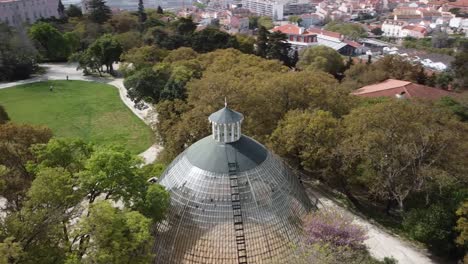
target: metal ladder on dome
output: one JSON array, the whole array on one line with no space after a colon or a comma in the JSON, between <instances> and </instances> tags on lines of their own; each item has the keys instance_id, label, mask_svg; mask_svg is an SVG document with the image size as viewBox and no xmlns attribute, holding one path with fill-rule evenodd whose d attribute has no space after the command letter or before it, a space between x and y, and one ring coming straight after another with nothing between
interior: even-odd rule
<instances>
[{"instance_id":1,"label":"metal ladder on dome","mask_svg":"<svg viewBox=\"0 0 468 264\"><path fill-rule=\"evenodd\" d=\"M247 264L246 244L243 223L243 219L241 207L240 197L237 173L238 171L238 166L237 162L228 162L229 175L231 196L232 208L233 209L234 227L237 247L238 259L238 264Z\"/></svg>"}]
</instances>

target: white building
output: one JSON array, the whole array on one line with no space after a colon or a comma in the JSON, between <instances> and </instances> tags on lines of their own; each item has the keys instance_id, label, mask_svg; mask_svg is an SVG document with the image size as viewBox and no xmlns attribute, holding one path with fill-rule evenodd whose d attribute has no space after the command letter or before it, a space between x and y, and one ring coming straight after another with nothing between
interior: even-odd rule
<instances>
[{"instance_id":1,"label":"white building","mask_svg":"<svg viewBox=\"0 0 468 264\"><path fill-rule=\"evenodd\" d=\"M261 16L266 16L270 17L275 20L283 20L284 6L287 2L280 0L281 1L273 0L242 0L242 7L247 9L251 11L253 13L257 14Z\"/></svg>"},{"instance_id":2,"label":"white building","mask_svg":"<svg viewBox=\"0 0 468 264\"><path fill-rule=\"evenodd\" d=\"M41 18L58 17L58 4L59 0L0 0L0 21L4 22L11 26L20 26L24 23L33 23Z\"/></svg>"},{"instance_id":3,"label":"white building","mask_svg":"<svg viewBox=\"0 0 468 264\"><path fill-rule=\"evenodd\" d=\"M389 37L393 37L398 38L402 37L403 33L403 29L407 24L407 23L403 21L393 20L385 20L383 24L382 25L383 36Z\"/></svg>"}]
</instances>

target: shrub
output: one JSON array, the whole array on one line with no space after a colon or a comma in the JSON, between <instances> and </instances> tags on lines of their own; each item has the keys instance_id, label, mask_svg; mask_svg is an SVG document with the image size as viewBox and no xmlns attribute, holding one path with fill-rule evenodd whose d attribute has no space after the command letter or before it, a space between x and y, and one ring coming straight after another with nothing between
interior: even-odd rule
<instances>
[{"instance_id":1,"label":"shrub","mask_svg":"<svg viewBox=\"0 0 468 264\"><path fill-rule=\"evenodd\" d=\"M454 212L451 211L450 207L448 208L442 204L437 203L425 208L418 208L410 210L405 216L402 224L405 231L414 239L424 243L438 252L445 251L449 252L455 248L453 241L454 237L453 227L455 222L455 217Z\"/></svg>"},{"instance_id":2,"label":"shrub","mask_svg":"<svg viewBox=\"0 0 468 264\"><path fill-rule=\"evenodd\" d=\"M306 244L329 244L338 247L347 247L355 249L362 248L364 247L363 243L367 238L365 229L353 223L353 219L336 211L319 211L310 215L305 224Z\"/></svg>"}]
</instances>

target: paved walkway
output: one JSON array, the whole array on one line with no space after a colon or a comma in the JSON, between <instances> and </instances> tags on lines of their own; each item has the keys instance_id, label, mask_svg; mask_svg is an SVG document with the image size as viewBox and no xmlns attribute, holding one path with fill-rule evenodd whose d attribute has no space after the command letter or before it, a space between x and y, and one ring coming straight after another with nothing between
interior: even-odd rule
<instances>
[{"instance_id":1,"label":"paved walkway","mask_svg":"<svg viewBox=\"0 0 468 264\"><path fill-rule=\"evenodd\" d=\"M55 63L53 64L41 64L40 66L46 68L46 73L43 75L20 81L5 83L0 83L0 89L2 89L24 84L50 80L66 80L68 75L69 80L77 80L99 82L109 84L117 88L121 99L128 108L138 117L148 125L155 121L151 119L149 113L152 109L148 104L148 109L142 110L136 109L133 102L128 98L126 89L123 84L123 78L100 77L86 76L83 75L81 70L76 70L77 63ZM154 144L147 150L139 154L144 160L146 165L147 164L154 162L162 148L159 144Z\"/></svg>"}]
</instances>

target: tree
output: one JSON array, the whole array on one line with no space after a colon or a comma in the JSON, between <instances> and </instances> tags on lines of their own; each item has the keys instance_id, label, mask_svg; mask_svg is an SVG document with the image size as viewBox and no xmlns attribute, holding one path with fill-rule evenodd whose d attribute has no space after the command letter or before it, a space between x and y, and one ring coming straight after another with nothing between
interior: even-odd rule
<instances>
[{"instance_id":1,"label":"tree","mask_svg":"<svg viewBox=\"0 0 468 264\"><path fill-rule=\"evenodd\" d=\"M155 222L163 219L165 211L169 205L169 195L161 185L146 183L147 179L160 171L156 169L140 168L141 159L118 147L96 148L77 140L55 139L49 144L36 146L33 154L38 160L24 162L23 167L28 162L35 177L25 196L25 200L17 211L7 207L7 214L0 223L1 232L0 237L0 263L6 254L9 263L31 263L146 263L154 257L151 253L152 237L149 229ZM111 203L124 202L124 210L112 207ZM151 218L143 215L139 210L144 213L151 214ZM7 184L13 184L7 179Z\"/></svg>"},{"instance_id":2,"label":"tree","mask_svg":"<svg viewBox=\"0 0 468 264\"><path fill-rule=\"evenodd\" d=\"M259 28L258 25L258 21L259 17L257 16L249 16L249 29L254 29Z\"/></svg>"},{"instance_id":3,"label":"tree","mask_svg":"<svg viewBox=\"0 0 468 264\"><path fill-rule=\"evenodd\" d=\"M92 43L85 52L79 55L77 59L79 63L79 67L83 68L86 71L97 71L101 74L100 68L104 65L106 66L107 72L113 74L113 63L114 63L120 60L120 56L122 52L122 47L115 37L109 34L105 34Z\"/></svg>"},{"instance_id":4,"label":"tree","mask_svg":"<svg viewBox=\"0 0 468 264\"><path fill-rule=\"evenodd\" d=\"M366 31L362 26L358 24L348 23L344 23L333 21L325 25L324 29L331 31L340 33L345 36L353 40L358 40L359 38L366 37L367 35Z\"/></svg>"},{"instance_id":5,"label":"tree","mask_svg":"<svg viewBox=\"0 0 468 264\"><path fill-rule=\"evenodd\" d=\"M446 96L441 98L440 98L438 102L436 104L440 106L448 109L455 115L463 122L467 122L468 120L468 97L466 96L455 99L451 97Z\"/></svg>"},{"instance_id":6,"label":"tree","mask_svg":"<svg viewBox=\"0 0 468 264\"><path fill-rule=\"evenodd\" d=\"M162 7L158 5L157 10L157 14L164 14L164 12L162 8L160 8Z\"/></svg>"},{"instance_id":7,"label":"tree","mask_svg":"<svg viewBox=\"0 0 468 264\"><path fill-rule=\"evenodd\" d=\"M192 21L194 20L190 17L187 18L183 17L179 17L173 24L175 27L175 31L177 34L184 35L191 35L195 30L197 26L198 25Z\"/></svg>"},{"instance_id":8,"label":"tree","mask_svg":"<svg viewBox=\"0 0 468 264\"><path fill-rule=\"evenodd\" d=\"M33 41L35 41L39 50L45 58L52 60L62 60L67 59L71 52L69 48L66 40L62 34L54 27L50 23L40 22L31 26L29 30L29 35Z\"/></svg>"},{"instance_id":9,"label":"tree","mask_svg":"<svg viewBox=\"0 0 468 264\"><path fill-rule=\"evenodd\" d=\"M151 185L148 189L143 199L137 202L135 207L145 216L151 219L155 222L161 221L165 216L170 203L170 195L161 185L157 184L158 185Z\"/></svg>"},{"instance_id":10,"label":"tree","mask_svg":"<svg viewBox=\"0 0 468 264\"><path fill-rule=\"evenodd\" d=\"M330 166L330 160L333 156L333 150L337 145L339 141L340 135L338 131L338 120L329 112L321 110L317 110L313 112L306 111L292 110L285 115L284 119L279 122L270 139L273 150L279 155L287 160L289 164L297 168L301 168L319 178L326 178L326 173Z\"/></svg>"},{"instance_id":11,"label":"tree","mask_svg":"<svg viewBox=\"0 0 468 264\"><path fill-rule=\"evenodd\" d=\"M433 48L446 48L448 45L448 35L446 31L441 31L443 30L439 27L437 27L434 31L432 35L431 42Z\"/></svg>"},{"instance_id":12,"label":"tree","mask_svg":"<svg viewBox=\"0 0 468 264\"><path fill-rule=\"evenodd\" d=\"M457 217L458 217L456 229L459 233L459 234L455 242L463 247L467 248L468 244L468 201L464 201L460 206L456 212Z\"/></svg>"},{"instance_id":13,"label":"tree","mask_svg":"<svg viewBox=\"0 0 468 264\"><path fill-rule=\"evenodd\" d=\"M81 221L78 228L74 231L74 235L83 237L86 236L93 238L86 241L86 248L81 252L75 254L72 258L78 257L87 263L115 263L119 264L130 263L147 263L152 259L152 255L150 254L152 237L150 231L151 221L139 213L134 211L127 211L114 208L108 201L100 201L90 207L90 216ZM81 256L86 254L85 259Z\"/></svg>"},{"instance_id":14,"label":"tree","mask_svg":"<svg viewBox=\"0 0 468 264\"><path fill-rule=\"evenodd\" d=\"M59 0L58 5L57 11L58 11L59 18L64 18L66 17L65 8L61 0Z\"/></svg>"},{"instance_id":15,"label":"tree","mask_svg":"<svg viewBox=\"0 0 468 264\"><path fill-rule=\"evenodd\" d=\"M273 21L271 17L263 16L261 17L259 17L257 23L259 28L262 27L266 28L268 30L272 29L274 25L273 26Z\"/></svg>"},{"instance_id":16,"label":"tree","mask_svg":"<svg viewBox=\"0 0 468 264\"><path fill-rule=\"evenodd\" d=\"M106 5L106 1L104 0L89 0L91 1L87 2L87 7L89 11L89 15L88 16L91 21L95 23L102 24L111 18L112 14L111 9Z\"/></svg>"},{"instance_id":17,"label":"tree","mask_svg":"<svg viewBox=\"0 0 468 264\"><path fill-rule=\"evenodd\" d=\"M289 16L288 18L288 22L289 21L293 23L295 23L300 26L301 22L302 22L302 18L300 16L294 15L293 16Z\"/></svg>"},{"instance_id":18,"label":"tree","mask_svg":"<svg viewBox=\"0 0 468 264\"><path fill-rule=\"evenodd\" d=\"M66 15L69 17L82 17L82 9L77 6L72 4L70 5L69 5L66 11Z\"/></svg>"},{"instance_id":19,"label":"tree","mask_svg":"<svg viewBox=\"0 0 468 264\"><path fill-rule=\"evenodd\" d=\"M238 49L244 53L249 54L254 54L255 49L254 51L255 40L254 38L247 35L240 34L236 34L235 36L239 45Z\"/></svg>"},{"instance_id":20,"label":"tree","mask_svg":"<svg viewBox=\"0 0 468 264\"><path fill-rule=\"evenodd\" d=\"M428 245L433 249L439 252L444 251L448 253L454 250L453 239L453 228L455 220L455 215L453 211L446 209L447 205L439 203L435 203L425 208L416 208L411 210L406 214L402 223L404 229L410 236L412 238Z\"/></svg>"},{"instance_id":21,"label":"tree","mask_svg":"<svg viewBox=\"0 0 468 264\"><path fill-rule=\"evenodd\" d=\"M22 30L10 28L5 23L0 23L0 39L3 39L0 43L0 81L10 81L29 78L30 74L34 71L34 67L37 60L37 52L30 40ZM21 50L21 53L16 51Z\"/></svg>"},{"instance_id":22,"label":"tree","mask_svg":"<svg viewBox=\"0 0 468 264\"><path fill-rule=\"evenodd\" d=\"M209 27L194 33L191 40L192 42L192 47L196 52L203 53L213 51L218 49L233 48L238 48L237 38L229 34L218 29Z\"/></svg>"},{"instance_id":23,"label":"tree","mask_svg":"<svg viewBox=\"0 0 468 264\"><path fill-rule=\"evenodd\" d=\"M154 71L150 68L143 68L132 75L125 79L124 85L128 91L128 95L134 102L138 102L142 100L149 101L155 103L159 102L163 90L168 78L168 73L161 71Z\"/></svg>"},{"instance_id":24,"label":"tree","mask_svg":"<svg viewBox=\"0 0 468 264\"><path fill-rule=\"evenodd\" d=\"M468 41L462 41L455 56L455 60L453 61L452 62L451 67L454 73L455 81L457 88L462 89L466 89L468 86L468 77L466 73L466 69L468 69Z\"/></svg>"},{"instance_id":25,"label":"tree","mask_svg":"<svg viewBox=\"0 0 468 264\"><path fill-rule=\"evenodd\" d=\"M147 14L145 13L144 8L143 0L139 0L138 5L138 12L139 22L142 23L146 22L147 18Z\"/></svg>"},{"instance_id":26,"label":"tree","mask_svg":"<svg viewBox=\"0 0 468 264\"><path fill-rule=\"evenodd\" d=\"M52 136L51 131L46 128L27 125L18 125L10 122L0 125L0 165L4 166L7 170L0 178L6 184L1 191L1 196L7 199L7 208L13 210L19 210L21 207L27 191L33 179L33 175L27 170L26 166L27 162L33 160L34 158L31 148L34 144L43 143L47 143Z\"/></svg>"},{"instance_id":27,"label":"tree","mask_svg":"<svg viewBox=\"0 0 468 264\"><path fill-rule=\"evenodd\" d=\"M106 22L108 22L110 26L112 26L114 32L121 33L123 33L131 31L136 31L138 30L139 22L138 18L130 13L131 12L121 12L117 14L115 14Z\"/></svg>"},{"instance_id":28,"label":"tree","mask_svg":"<svg viewBox=\"0 0 468 264\"><path fill-rule=\"evenodd\" d=\"M124 52L127 52L132 49L135 48L142 46L143 42L140 33L136 31L130 31L128 32L127 32L115 35L116 40L120 43Z\"/></svg>"},{"instance_id":29,"label":"tree","mask_svg":"<svg viewBox=\"0 0 468 264\"><path fill-rule=\"evenodd\" d=\"M384 33L380 27L375 27L377 28L373 28L371 31L372 33L378 36L380 36Z\"/></svg>"},{"instance_id":30,"label":"tree","mask_svg":"<svg viewBox=\"0 0 468 264\"><path fill-rule=\"evenodd\" d=\"M154 46L142 46L144 47L134 48L127 52L122 55L122 59L127 62L131 62L137 70L147 67L152 67L157 63L162 61L167 56L168 52L165 50L160 49Z\"/></svg>"},{"instance_id":31,"label":"tree","mask_svg":"<svg viewBox=\"0 0 468 264\"><path fill-rule=\"evenodd\" d=\"M349 56L345 66L346 70L348 70L352 66L354 65L354 61L352 57L350 56Z\"/></svg>"},{"instance_id":32,"label":"tree","mask_svg":"<svg viewBox=\"0 0 468 264\"><path fill-rule=\"evenodd\" d=\"M267 29L265 27L261 26L259 29L257 38L256 49L255 51L256 55L260 56L261 57L266 58L267 51L268 47L268 37L269 33Z\"/></svg>"},{"instance_id":33,"label":"tree","mask_svg":"<svg viewBox=\"0 0 468 264\"><path fill-rule=\"evenodd\" d=\"M2 242L0 242L0 264L6 264L17 263L18 261L21 257L23 253L23 250L21 246L18 242L15 242L14 238L10 237L8 237Z\"/></svg>"},{"instance_id":34,"label":"tree","mask_svg":"<svg viewBox=\"0 0 468 264\"><path fill-rule=\"evenodd\" d=\"M291 45L287 41L287 35L281 32L275 31L269 35L268 42L268 46L266 56L266 58L271 59L276 59L282 61L286 66L293 67L294 65L291 60L291 49L290 51Z\"/></svg>"},{"instance_id":35,"label":"tree","mask_svg":"<svg viewBox=\"0 0 468 264\"><path fill-rule=\"evenodd\" d=\"M460 143L467 127L446 113L425 103L419 103L397 100L392 100L375 104L370 106L357 108L344 118L345 139L340 147L343 154L349 162L356 162L360 164L354 178L368 188L369 192L376 197L387 201L389 208L394 201L401 211L405 210L405 201L410 195L427 191L435 186L442 188L463 179L464 171L464 165L457 162L457 156L466 151L466 145Z\"/></svg>"},{"instance_id":36,"label":"tree","mask_svg":"<svg viewBox=\"0 0 468 264\"><path fill-rule=\"evenodd\" d=\"M421 64L417 64L410 62L399 56L392 55L388 55L369 65L357 64L353 66L344 73L345 77L342 83L346 86L355 89L363 86L380 82L389 78L414 82L420 81L426 77L421 75L424 73L424 68Z\"/></svg>"},{"instance_id":37,"label":"tree","mask_svg":"<svg viewBox=\"0 0 468 264\"><path fill-rule=\"evenodd\" d=\"M321 70L331 74L337 76L344 71L345 66L342 58L340 54L334 50L328 47L324 46L318 46L307 48L302 50L299 56L299 60L297 64L298 68L306 70L308 69L313 70Z\"/></svg>"},{"instance_id":38,"label":"tree","mask_svg":"<svg viewBox=\"0 0 468 264\"><path fill-rule=\"evenodd\" d=\"M277 60L266 60L256 56L244 54L237 50L226 49L200 55L197 59L202 69L201 75L196 75L186 84L187 94L186 102L178 100L173 102L160 102L157 107L160 121L156 125L165 149L162 154L162 159L170 160L187 146L204 136L209 135L209 126L205 117L222 106L226 96L231 106L238 111L248 113L248 119L256 122L245 122L243 126L244 133L251 135L261 142L267 142L273 130L288 111L295 109L321 109L328 110L338 117L349 111L351 97L348 91L340 89L336 80L330 75L319 72L291 72Z\"/></svg>"},{"instance_id":39,"label":"tree","mask_svg":"<svg viewBox=\"0 0 468 264\"><path fill-rule=\"evenodd\" d=\"M360 226L353 224L353 218L342 214L336 211L328 211L320 210L308 216L305 224L306 244L329 244L335 247L347 247L356 249L365 247L364 242L367 238L367 232Z\"/></svg>"},{"instance_id":40,"label":"tree","mask_svg":"<svg viewBox=\"0 0 468 264\"><path fill-rule=\"evenodd\" d=\"M437 75L435 82L437 87L444 89L448 89L448 88L450 84L453 80L453 76L450 73L446 72L442 72L438 74Z\"/></svg>"},{"instance_id":41,"label":"tree","mask_svg":"<svg viewBox=\"0 0 468 264\"><path fill-rule=\"evenodd\" d=\"M11 120L10 119L5 109L1 104L0 107L0 125L7 123L7 122Z\"/></svg>"},{"instance_id":42,"label":"tree","mask_svg":"<svg viewBox=\"0 0 468 264\"><path fill-rule=\"evenodd\" d=\"M32 168L36 169L40 167L51 168L59 167L64 169L73 174L85 169L85 163L94 151L94 147L79 139L53 138L46 144L36 144L31 149L34 154L36 163Z\"/></svg>"}]
</instances>

